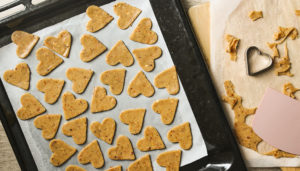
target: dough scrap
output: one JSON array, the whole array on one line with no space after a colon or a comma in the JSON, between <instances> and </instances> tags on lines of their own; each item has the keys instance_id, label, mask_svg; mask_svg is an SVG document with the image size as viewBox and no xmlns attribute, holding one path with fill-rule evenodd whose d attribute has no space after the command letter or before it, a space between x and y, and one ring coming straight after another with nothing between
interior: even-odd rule
<instances>
[{"instance_id":1,"label":"dough scrap","mask_svg":"<svg viewBox=\"0 0 300 171\"><path fill-rule=\"evenodd\" d=\"M277 61L275 61L275 71L276 75L281 76L281 75L285 75L288 76L293 77L293 75L290 71L291 67L291 63L289 58L287 45L286 43L284 47L285 55L286 56L284 56Z\"/></svg>"},{"instance_id":2,"label":"dough scrap","mask_svg":"<svg viewBox=\"0 0 300 171\"><path fill-rule=\"evenodd\" d=\"M140 95L141 94L147 97L151 97L154 93L155 91L152 85L148 79L147 78L145 74L141 71L140 71L134 78L130 83L127 90L128 95L132 97L136 97Z\"/></svg>"},{"instance_id":3,"label":"dough scrap","mask_svg":"<svg viewBox=\"0 0 300 171\"><path fill-rule=\"evenodd\" d=\"M121 135L117 138L116 145L116 147L112 147L108 149L108 157L112 160L134 160L135 158L135 156L131 142L129 138L125 136Z\"/></svg>"},{"instance_id":4,"label":"dough scrap","mask_svg":"<svg viewBox=\"0 0 300 171\"><path fill-rule=\"evenodd\" d=\"M190 124L189 122L185 122L185 123L178 125L174 127L168 131L167 137L169 141L175 143L179 143L181 148L187 150L191 148L193 143L192 139L192 135L191 131Z\"/></svg>"},{"instance_id":5,"label":"dough scrap","mask_svg":"<svg viewBox=\"0 0 300 171\"><path fill-rule=\"evenodd\" d=\"M91 32L95 32L103 28L113 20L113 17L101 8L97 7L99 6L92 5L87 8L86 13L89 18L91 18L91 20L87 23L86 27L87 31Z\"/></svg>"},{"instance_id":6,"label":"dough scrap","mask_svg":"<svg viewBox=\"0 0 300 171\"><path fill-rule=\"evenodd\" d=\"M226 53L229 53L230 54L230 58L232 61L236 61L237 59L237 49L240 39L237 38L231 35L227 34L226 33L225 38L228 44L228 47L226 49Z\"/></svg>"},{"instance_id":7,"label":"dough scrap","mask_svg":"<svg viewBox=\"0 0 300 171\"><path fill-rule=\"evenodd\" d=\"M120 165L112 167L111 167L108 169L104 171L122 171L122 166Z\"/></svg>"},{"instance_id":8,"label":"dough scrap","mask_svg":"<svg viewBox=\"0 0 300 171\"><path fill-rule=\"evenodd\" d=\"M156 46L152 46L150 47L142 48L138 49L134 49L133 52L133 53L138 61L138 62L140 66L143 70L148 72L152 71L155 67L155 59L157 59L161 57L162 51L160 47Z\"/></svg>"},{"instance_id":9,"label":"dough scrap","mask_svg":"<svg viewBox=\"0 0 300 171\"><path fill-rule=\"evenodd\" d=\"M85 117L81 118L79 118L69 121L62 126L62 133L67 136L71 136L76 144L84 144L86 142L87 132L87 118Z\"/></svg>"},{"instance_id":10,"label":"dough scrap","mask_svg":"<svg viewBox=\"0 0 300 171\"><path fill-rule=\"evenodd\" d=\"M295 10L295 14L296 16L300 16L300 10Z\"/></svg>"},{"instance_id":11,"label":"dough scrap","mask_svg":"<svg viewBox=\"0 0 300 171\"><path fill-rule=\"evenodd\" d=\"M156 128L151 126L147 126L144 131L144 137L138 140L137 143L137 148L141 151L149 151L162 149L166 148L163 141L162 141L161 137Z\"/></svg>"},{"instance_id":12,"label":"dough scrap","mask_svg":"<svg viewBox=\"0 0 300 171\"><path fill-rule=\"evenodd\" d=\"M160 154L158 156L156 160L157 163L162 167L166 167L166 171L179 171L180 164L181 160L181 155L182 151L180 150L173 150L171 151L167 151Z\"/></svg>"},{"instance_id":13,"label":"dough scrap","mask_svg":"<svg viewBox=\"0 0 300 171\"><path fill-rule=\"evenodd\" d=\"M284 84L283 91L284 94L292 98L296 99L295 95L294 94L298 91L300 90L299 88L295 88L292 83L289 82L289 83Z\"/></svg>"},{"instance_id":14,"label":"dough scrap","mask_svg":"<svg viewBox=\"0 0 300 171\"><path fill-rule=\"evenodd\" d=\"M46 110L44 106L32 95L29 93L25 93L27 94L22 95L20 100L22 105L22 107L17 111L17 115L19 119L24 120L30 119L45 112Z\"/></svg>"},{"instance_id":15,"label":"dough scrap","mask_svg":"<svg viewBox=\"0 0 300 171\"><path fill-rule=\"evenodd\" d=\"M81 68L70 68L66 71L66 75L69 80L72 81L73 85L72 84L72 89L74 92L79 94L83 93L88 85L88 84L92 77L94 72L91 70L89 70Z\"/></svg>"},{"instance_id":16,"label":"dough scrap","mask_svg":"<svg viewBox=\"0 0 300 171\"><path fill-rule=\"evenodd\" d=\"M94 168L99 168L103 167L104 163L104 160L102 152L97 140L94 140L89 144L84 147L79 153L77 157L79 163L84 164L91 163Z\"/></svg>"},{"instance_id":17,"label":"dough scrap","mask_svg":"<svg viewBox=\"0 0 300 171\"><path fill-rule=\"evenodd\" d=\"M91 61L101 54L107 50L106 46L100 42L97 38L89 34L84 34L81 38L80 40L83 47L82 51L80 53L80 59L84 62L89 62Z\"/></svg>"},{"instance_id":18,"label":"dough scrap","mask_svg":"<svg viewBox=\"0 0 300 171\"><path fill-rule=\"evenodd\" d=\"M98 86L94 88L91 105L91 112L94 113L98 112L107 111L112 109L116 106L117 102L115 97L111 96L108 96L105 88L101 87L102 86Z\"/></svg>"},{"instance_id":19,"label":"dough scrap","mask_svg":"<svg viewBox=\"0 0 300 171\"><path fill-rule=\"evenodd\" d=\"M165 124L171 124L173 122L177 107L179 99L175 98L167 98L169 99L164 99L156 100L152 105L152 107L153 111L161 115L161 121Z\"/></svg>"},{"instance_id":20,"label":"dough scrap","mask_svg":"<svg viewBox=\"0 0 300 171\"><path fill-rule=\"evenodd\" d=\"M123 2L120 2L114 5L114 11L117 16L119 16L118 22L117 22L120 29L126 29L130 26L132 25L132 24L139 15L141 12L141 10L135 7Z\"/></svg>"},{"instance_id":21,"label":"dough scrap","mask_svg":"<svg viewBox=\"0 0 300 171\"><path fill-rule=\"evenodd\" d=\"M19 31L14 31L11 36L11 41L17 45L16 53L18 57L22 58L26 58L30 53L35 46L39 40L39 36L34 35L23 31L21 31L17 30Z\"/></svg>"},{"instance_id":22,"label":"dough scrap","mask_svg":"<svg viewBox=\"0 0 300 171\"><path fill-rule=\"evenodd\" d=\"M16 66L14 70L8 70L4 72L3 76L4 80L8 83L16 86L21 88L25 90L27 90L29 89L30 81L30 70L29 66L25 63L21 63L17 65Z\"/></svg>"},{"instance_id":23,"label":"dough scrap","mask_svg":"<svg viewBox=\"0 0 300 171\"><path fill-rule=\"evenodd\" d=\"M279 25L278 30L275 34L274 32L273 38L275 41L279 41L278 44L279 44L283 43L289 36L292 40L295 40L298 36L298 32L296 28L294 27L283 27L280 26Z\"/></svg>"},{"instance_id":24,"label":"dough scrap","mask_svg":"<svg viewBox=\"0 0 300 171\"><path fill-rule=\"evenodd\" d=\"M147 154L142 157L141 157L129 165L127 169L129 170L127 171L153 171L151 159L149 154Z\"/></svg>"},{"instance_id":25,"label":"dough scrap","mask_svg":"<svg viewBox=\"0 0 300 171\"><path fill-rule=\"evenodd\" d=\"M262 11L251 11L248 16L249 16L249 18L253 21L255 21L260 18L263 18L263 14Z\"/></svg>"},{"instance_id":26,"label":"dough scrap","mask_svg":"<svg viewBox=\"0 0 300 171\"><path fill-rule=\"evenodd\" d=\"M133 57L128 49L122 40L119 40L112 48L107 54L106 57L106 63L113 66L118 64L121 63L122 65L127 67L132 65L134 61L133 58Z\"/></svg>"},{"instance_id":27,"label":"dough scrap","mask_svg":"<svg viewBox=\"0 0 300 171\"><path fill-rule=\"evenodd\" d=\"M120 95L123 90L125 80L126 70L124 69L112 69L114 70L109 70L105 71L101 74L100 79L103 84L109 85L110 89L110 92L114 94L115 95Z\"/></svg>"},{"instance_id":28,"label":"dough scrap","mask_svg":"<svg viewBox=\"0 0 300 171\"><path fill-rule=\"evenodd\" d=\"M271 43L267 42L267 45L273 52L272 58L275 59L276 57L280 57L279 52L277 46L279 44L275 43Z\"/></svg>"},{"instance_id":29,"label":"dough scrap","mask_svg":"<svg viewBox=\"0 0 300 171\"><path fill-rule=\"evenodd\" d=\"M34 119L34 126L37 128L42 130L42 134L43 138L49 140L55 137L56 134L59 127L59 126L61 119L61 115L59 114L47 114L39 116Z\"/></svg>"},{"instance_id":30,"label":"dough scrap","mask_svg":"<svg viewBox=\"0 0 300 171\"><path fill-rule=\"evenodd\" d=\"M60 32L57 37L53 37L51 36L47 37L44 41L44 46L45 46L57 53L67 58L69 55L70 50L71 46L72 38L71 34L66 30L64 30Z\"/></svg>"},{"instance_id":31,"label":"dough scrap","mask_svg":"<svg viewBox=\"0 0 300 171\"><path fill-rule=\"evenodd\" d=\"M91 123L90 128L91 132L98 138L109 144L112 144L113 140L115 134L116 124L115 120L111 118L106 118L104 119L103 119L102 123L96 121Z\"/></svg>"},{"instance_id":32,"label":"dough scrap","mask_svg":"<svg viewBox=\"0 0 300 171\"><path fill-rule=\"evenodd\" d=\"M161 72L162 73L157 74L154 80L154 85L158 88L166 88L166 89L170 95L175 95L179 92L180 86L179 88L179 83L177 74L175 66L172 67Z\"/></svg>"},{"instance_id":33,"label":"dough scrap","mask_svg":"<svg viewBox=\"0 0 300 171\"><path fill-rule=\"evenodd\" d=\"M134 135L140 133L141 130L143 125L146 109L130 109L122 111L120 115L119 116L120 120L125 124L129 125L129 132Z\"/></svg>"},{"instance_id":34,"label":"dough scrap","mask_svg":"<svg viewBox=\"0 0 300 171\"><path fill-rule=\"evenodd\" d=\"M50 149L53 153L50 158L50 162L55 166L57 167L62 165L64 163L70 158L72 157L77 150L73 147L69 145L63 141L59 139L54 139L49 143L49 147Z\"/></svg>"},{"instance_id":35,"label":"dough scrap","mask_svg":"<svg viewBox=\"0 0 300 171\"><path fill-rule=\"evenodd\" d=\"M86 100L82 99L76 99L74 95L73 94L69 92L65 92L62 97L62 102L64 114L65 119L68 120L77 116L83 113L87 110L88 106L88 102Z\"/></svg>"},{"instance_id":36,"label":"dough scrap","mask_svg":"<svg viewBox=\"0 0 300 171\"><path fill-rule=\"evenodd\" d=\"M63 80L49 78L45 78L38 81L36 86L38 90L44 93L44 101L48 103L49 104L54 104L58 99L61 93L65 83L65 81Z\"/></svg>"},{"instance_id":37,"label":"dough scrap","mask_svg":"<svg viewBox=\"0 0 300 171\"><path fill-rule=\"evenodd\" d=\"M265 155L274 156L276 158L284 158L282 157L287 158L292 158L297 157L296 155L286 152L283 151L278 149L273 149L275 150L265 153Z\"/></svg>"},{"instance_id":38,"label":"dough scrap","mask_svg":"<svg viewBox=\"0 0 300 171\"><path fill-rule=\"evenodd\" d=\"M134 41L145 44L153 44L157 42L158 37L156 33L157 32L155 32L151 30L152 26L152 22L150 18L144 18L140 20L140 21L130 36L130 38L133 42Z\"/></svg>"},{"instance_id":39,"label":"dough scrap","mask_svg":"<svg viewBox=\"0 0 300 171\"><path fill-rule=\"evenodd\" d=\"M53 52L47 48L41 47L43 48L39 48L36 52L36 57L40 62L37 67L36 70L39 75L44 76L48 74L54 70L57 67L61 64L63 63L63 59L62 59Z\"/></svg>"},{"instance_id":40,"label":"dough scrap","mask_svg":"<svg viewBox=\"0 0 300 171\"><path fill-rule=\"evenodd\" d=\"M86 169L80 167L75 165L71 165L67 166L68 167L64 170L67 171L86 171Z\"/></svg>"}]
</instances>

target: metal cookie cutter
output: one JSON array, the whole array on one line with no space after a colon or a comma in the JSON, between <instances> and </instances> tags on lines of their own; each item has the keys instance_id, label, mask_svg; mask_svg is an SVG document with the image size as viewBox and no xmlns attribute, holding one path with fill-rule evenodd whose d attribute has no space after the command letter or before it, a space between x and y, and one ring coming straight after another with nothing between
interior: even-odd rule
<instances>
[{"instance_id":1,"label":"metal cookie cutter","mask_svg":"<svg viewBox=\"0 0 300 171\"><path fill-rule=\"evenodd\" d=\"M254 76L266 71L270 69L271 67L272 69L273 62L273 58L268 54L263 52L258 48L255 46L252 46L248 47L245 53L245 57L246 65L247 70L246 70L248 75L250 76ZM265 56L267 57L269 61L268 65L264 68L260 70L255 72L251 72L250 66L249 59L251 52L254 52L252 51L257 51L260 56Z\"/></svg>"}]
</instances>

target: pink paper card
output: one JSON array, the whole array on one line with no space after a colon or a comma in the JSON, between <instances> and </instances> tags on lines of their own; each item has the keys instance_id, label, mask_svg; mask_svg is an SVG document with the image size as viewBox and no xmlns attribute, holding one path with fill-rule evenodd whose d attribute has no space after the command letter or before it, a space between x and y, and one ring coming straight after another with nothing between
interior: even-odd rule
<instances>
[{"instance_id":1,"label":"pink paper card","mask_svg":"<svg viewBox=\"0 0 300 171\"><path fill-rule=\"evenodd\" d=\"M300 101L296 100L285 95L272 89L268 88L256 112L252 125L254 132L260 137L269 144L281 150L294 154L300 155Z\"/></svg>"}]
</instances>

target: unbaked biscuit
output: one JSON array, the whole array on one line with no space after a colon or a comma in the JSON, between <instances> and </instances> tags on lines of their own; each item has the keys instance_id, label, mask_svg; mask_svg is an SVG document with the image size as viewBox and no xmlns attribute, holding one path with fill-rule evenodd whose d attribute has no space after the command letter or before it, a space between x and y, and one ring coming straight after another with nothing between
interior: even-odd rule
<instances>
[{"instance_id":1,"label":"unbaked biscuit","mask_svg":"<svg viewBox=\"0 0 300 171\"><path fill-rule=\"evenodd\" d=\"M112 96L108 96L105 88L101 87L102 86L98 86L94 88L91 104L91 112L93 113L105 111L113 109L116 105L117 103L116 98Z\"/></svg>"},{"instance_id":2,"label":"unbaked biscuit","mask_svg":"<svg viewBox=\"0 0 300 171\"><path fill-rule=\"evenodd\" d=\"M130 109L122 111L120 115L119 116L120 120L125 124L129 125L129 132L132 134L136 134L140 133L140 132L142 128L143 123L146 110L147 109Z\"/></svg>"},{"instance_id":3,"label":"unbaked biscuit","mask_svg":"<svg viewBox=\"0 0 300 171\"><path fill-rule=\"evenodd\" d=\"M80 40L83 47L82 51L80 53L80 59L84 62L88 62L92 60L101 54L107 49L98 39L93 36L88 34L84 34L81 38Z\"/></svg>"},{"instance_id":4,"label":"unbaked biscuit","mask_svg":"<svg viewBox=\"0 0 300 171\"><path fill-rule=\"evenodd\" d=\"M27 94L22 95L20 100L22 105L22 107L17 111L17 115L19 119L24 120L30 119L45 112L46 110L44 106L32 95L29 93L25 93Z\"/></svg>"},{"instance_id":5,"label":"unbaked biscuit","mask_svg":"<svg viewBox=\"0 0 300 171\"><path fill-rule=\"evenodd\" d=\"M137 144L137 148L141 151L149 151L163 149L165 148L164 142L162 140L160 135L156 129L157 128L155 128L151 126L147 126L144 131L144 137L138 140Z\"/></svg>"},{"instance_id":6,"label":"unbaked biscuit","mask_svg":"<svg viewBox=\"0 0 300 171\"><path fill-rule=\"evenodd\" d=\"M120 2L114 5L114 11L119 17L118 22L117 22L120 29L126 29L130 26L132 25L132 24L139 15L141 12L141 10L135 7L123 2Z\"/></svg>"},{"instance_id":7,"label":"unbaked biscuit","mask_svg":"<svg viewBox=\"0 0 300 171\"><path fill-rule=\"evenodd\" d=\"M114 70L109 70L105 71L101 74L100 79L103 84L109 85L110 88L110 92L116 95L120 95L123 90L125 80L126 70L124 69L112 69Z\"/></svg>"},{"instance_id":8,"label":"unbaked biscuit","mask_svg":"<svg viewBox=\"0 0 300 171\"><path fill-rule=\"evenodd\" d=\"M85 169L75 165L70 165L64 170L67 171L87 171Z\"/></svg>"},{"instance_id":9,"label":"unbaked biscuit","mask_svg":"<svg viewBox=\"0 0 300 171\"><path fill-rule=\"evenodd\" d=\"M70 50L71 46L72 38L71 34L66 30L64 30L60 32L57 37L53 37L51 36L47 37L44 41L44 46L45 46L59 54L65 57L68 57L69 55Z\"/></svg>"},{"instance_id":10,"label":"unbaked biscuit","mask_svg":"<svg viewBox=\"0 0 300 171\"><path fill-rule=\"evenodd\" d=\"M65 119L68 120L77 116L83 113L87 110L88 106L88 104L86 100L82 99L76 99L74 95L73 94L69 92L65 92L62 97L62 102L64 114Z\"/></svg>"},{"instance_id":11,"label":"unbaked biscuit","mask_svg":"<svg viewBox=\"0 0 300 171\"><path fill-rule=\"evenodd\" d=\"M85 117L81 118L80 118L72 120L66 123L62 126L62 133L67 136L71 136L76 144L84 144L86 140L87 135L87 118Z\"/></svg>"},{"instance_id":12,"label":"unbaked biscuit","mask_svg":"<svg viewBox=\"0 0 300 171\"><path fill-rule=\"evenodd\" d=\"M96 121L91 123L90 128L91 132L98 138L104 141L109 144L113 144L112 143L114 137L116 126L116 121L111 118L107 118L103 119L102 123Z\"/></svg>"},{"instance_id":13,"label":"unbaked biscuit","mask_svg":"<svg viewBox=\"0 0 300 171\"><path fill-rule=\"evenodd\" d=\"M113 17L102 9L94 5L87 7L86 13L89 18L91 18L91 20L87 23L86 27L87 31L91 32L95 32L103 28L113 20Z\"/></svg>"},{"instance_id":14,"label":"unbaked biscuit","mask_svg":"<svg viewBox=\"0 0 300 171\"><path fill-rule=\"evenodd\" d=\"M172 67L163 71L156 76L154 80L154 85L158 88L166 88L166 89L170 95L174 95L178 93L180 88L177 74L175 66Z\"/></svg>"},{"instance_id":15,"label":"unbaked biscuit","mask_svg":"<svg viewBox=\"0 0 300 171\"><path fill-rule=\"evenodd\" d=\"M36 52L36 57L40 62L37 67L36 70L39 75L44 76L48 74L57 67L61 64L63 63L63 59L62 59L53 52L50 50L46 48L42 47L43 48L39 48Z\"/></svg>"},{"instance_id":16,"label":"unbaked biscuit","mask_svg":"<svg viewBox=\"0 0 300 171\"><path fill-rule=\"evenodd\" d=\"M99 168L103 167L104 163L104 160L101 149L99 145L97 140L95 140L93 141L82 149L78 155L78 157L77 158L79 163L84 164L91 163L94 168Z\"/></svg>"},{"instance_id":17,"label":"unbaked biscuit","mask_svg":"<svg viewBox=\"0 0 300 171\"><path fill-rule=\"evenodd\" d=\"M16 53L18 57L22 58L26 58L30 53L39 40L39 36L34 35L23 31L14 31L11 36L11 41L17 45L17 48Z\"/></svg>"},{"instance_id":18,"label":"unbaked biscuit","mask_svg":"<svg viewBox=\"0 0 300 171\"><path fill-rule=\"evenodd\" d=\"M158 38L157 34L153 31L151 30L152 26L152 22L150 18L144 18L140 20L140 21L130 36L130 39L137 42L145 44L152 44L156 43Z\"/></svg>"},{"instance_id":19,"label":"unbaked biscuit","mask_svg":"<svg viewBox=\"0 0 300 171\"><path fill-rule=\"evenodd\" d=\"M50 162L55 166L60 166L64 163L70 158L72 157L77 150L77 149L69 145L63 141L59 139L54 139L49 143L49 147L50 149L53 153L50 158Z\"/></svg>"},{"instance_id":20,"label":"unbaked biscuit","mask_svg":"<svg viewBox=\"0 0 300 171\"><path fill-rule=\"evenodd\" d=\"M136 97L140 95L141 94L147 97L151 97L154 93L155 91L152 85L145 75L141 70L134 78L130 83L127 90L128 95L132 97Z\"/></svg>"},{"instance_id":21,"label":"unbaked biscuit","mask_svg":"<svg viewBox=\"0 0 300 171\"><path fill-rule=\"evenodd\" d=\"M34 119L34 126L37 128L42 130L42 135L45 139L49 140L55 137L56 134L59 127L59 126L61 119L61 115L59 114L47 114L39 116Z\"/></svg>"},{"instance_id":22,"label":"unbaked biscuit","mask_svg":"<svg viewBox=\"0 0 300 171\"><path fill-rule=\"evenodd\" d=\"M166 171L179 171L180 164L181 160L181 150L175 150L171 151L167 151L160 154L158 156L156 160L159 165L166 168Z\"/></svg>"},{"instance_id":23,"label":"unbaked biscuit","mask_svg":"<svg viewBox=\"0 0 300 171\"><path fill-rule=\"evenodd\" d=\"M175 114L177 109L178 101L180 99L174 98L167 98L169 99L164 99L156 100L152 105L152 107L153 111L161 115L161 121L165 124L171 124L173 122Z\"/></svg>"},{"instance_id":24,"label":"unbaked biscuit","mask_svg":"<svg viewBox=\"0 0 300 171\"><path fill-rule=\"evenodd\" d=\"M29 66L25 63L21 63L17 65L16 66L14 70L9 70L5 71L3 75L3 79L10 84L14 85L21 88L25 90L27 90L29 89L30 81L30 71Z\"/></svg>"},{"instance_id":25,"label":"unbaked biscuit","mask_svg":"<svg viewBox=\"0 0 300 171\"><path fill-rule=\"evenodd\" d=\"M152 71L155 67L155 59L157 59L161 57L162 51L160 47L156 46L152 46L150 47L142 48L133 50L133 54L134 54L140 66L143 70L148 72Z\"/></svg>"},{"instance_id":26,"label":"unbaked biscuit","mask_svg":"<svg viewBox=\"0 0 300 171\"><path fill-rule=\"evenodd\" d=\"M112 160L134 160L135 158L135 156L132 145L129 138L125 136L122 135L118 137L116 143L116 147L112 147L108 149L108 157Z\"/></svg>"},{"instance_id":27,"label":"unbaked biscuit","mask_svg":"<svg viewBox=\"0 0 300 171\"><path fill-rule=\"evenodd\" d=\"M192 135L191 131L190 124L189 122L185 122L184 124L178 125L174 127L168 132L167 137L169 141L175 143L179 143L181 148L185 150L187 150L191 148L193 143L192 139Z\"/></svg>"},{"instance_id":28,"label":"unbaked biscuit","mask_svg":"<svg viewBox=\"0 0 300 171\"><path fill-rule=\"evenodd\" d=\"M148 154L146 154L146 155L138 159L132 163L128 166L128 171L153 171L150 155Z\"/></svg>"},{"instance_id":29,"label":"unbaked biscuit","mask_svg":"<svg viewBox=\"0 0 300 171\"><path fill-rule=\"evenodd\" d=\"M110 169L104 170L107 171L122 171L122 166L120 165L118 166L108 168Z\"/></svg>"},{"instance_id":30,"label":"unbaked biscuit","mask_svg":"<svg viewBox=\"0 0 300 171\"><path fill-rule=\"evenodd\" d=\"M92 77L94 72L91 70L80 68L70 68L66 71L66 75L69 80L72 81L73 85L72 86L72 90L76 93L80 94L83 93L88 85L89 82Z\"/></svg>"},{"instance_id":31,"label":"unbaked biscuit","mask_svg":"<svg viewBox=\"0 0 300 171\"><path fill-rule=\"evenodd\" d=\"M62 90L65 83L65 81L63 80L49 78L46 78L39 80L36 86L38 90L44 93L44 101L50 104L51 104L55 103L58 99L60 95Z\"/></svg>"},{"instance_id":32,"label":"unbaked biscuit","mask_svg":"<svg viewBox=\"0 0 300 171\"><path fill-rule=\"evenodd\" d=\"M113 66L118 64L121 63L122 65L127 67L132 65L134 61L133 58L133 57L128 49L122 40L119 40L112 48L107 54L106 57L106 63Z\"/></svg>"}]
</instances>

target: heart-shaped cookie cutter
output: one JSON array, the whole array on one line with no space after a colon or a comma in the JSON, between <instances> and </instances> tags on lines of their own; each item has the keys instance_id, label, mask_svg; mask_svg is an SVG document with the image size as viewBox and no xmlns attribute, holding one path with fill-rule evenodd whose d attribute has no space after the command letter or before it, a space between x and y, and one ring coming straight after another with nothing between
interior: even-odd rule
<instances>
[{"instance_id":1,"label":"heart-shaped cookie cutter","mask_svg":"<svg viewBox=\"0 0 300 171\"><path fill-rule=\"evenodd\" d=\"M268 54L261 51L258 47L254 46L249 46L251 47L248 47L245 53L245 57L246 65L247 70L246 71L249 76L255 76L272 68L273 64L273 58ZM260 56L264 56L268 57L269 62L267 66L264 68L255 72L251 72L249 59L250 55L250 53L253 51L257 51Z\"/></svg>"}]
</instances>

